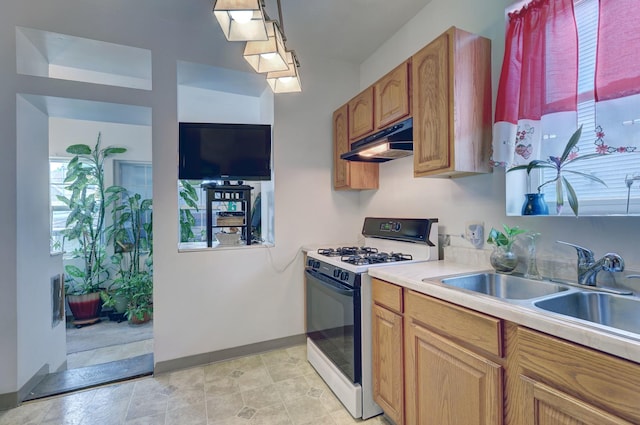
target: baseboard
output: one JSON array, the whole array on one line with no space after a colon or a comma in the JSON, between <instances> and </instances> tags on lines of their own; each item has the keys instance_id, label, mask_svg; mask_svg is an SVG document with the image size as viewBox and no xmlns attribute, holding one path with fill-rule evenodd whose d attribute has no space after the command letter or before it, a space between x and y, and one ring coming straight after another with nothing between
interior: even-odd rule
<instances>
[{"instance_id":1,"label":"baseboard","mask_svg":"<svg viewBox=\"0 0 640 425\"><path fill-rule=\"evenodd\" d=\"M227 349L164 361L156 362L154 366L154 375L170 372L183 369L205 365L211 363L247 356L303 344L306 342L306 334L300 334L282 338L266 341L251 344Z\"/></svg>"},{"instance_id":2,"label":"baseboard","mask_svg":"<svg viewBox=\"0 0 640 425\"><path fill-rule=\"evenodd\" d=\"M0 411L7 410L17 407L29 394L34 387L49 373L49 365L45 364L34 374L32 378L23 385L17 392L2 394L0 394Z\"/></svg>"},{"instance_id":3,"label":"baseboard","mask_svg":"<svg viewBox=\"0 0 640 425\"><path fill-rule=\"evenodd\" d=\"M44 364L41 368L29 381L22 386L18 393L19 402L22 402L39 383L49 374L50 368L49 364Z\"/></svg>"},{"instance_id":4,"label":"baseboard","mask_svg":"<svg viewBox=\"0 0 640 425\"><path fill-rule=\"evenodd\" d=\"M18 406L18 392L0 394L0 411L7 410L14 408Z\"/></svg>"}]
</instances>

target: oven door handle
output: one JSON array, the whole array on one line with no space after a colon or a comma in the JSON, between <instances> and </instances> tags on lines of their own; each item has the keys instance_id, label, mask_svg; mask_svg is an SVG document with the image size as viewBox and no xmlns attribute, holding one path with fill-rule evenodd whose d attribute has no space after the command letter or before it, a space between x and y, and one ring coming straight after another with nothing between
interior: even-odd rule
<instances>
[{"instance_id":1,"label":"oven door handle","mask_svg":"<svg viewBox=\"0 0 640 425\"><path fill-rule=\"evenodd\" d=\"M327 276L317 272L311 269L307 269L306 272L308 274L313 278L317 280L318 282L332 291L346 296L353 296L354 290Z\"/></svg>"}]
</instances>

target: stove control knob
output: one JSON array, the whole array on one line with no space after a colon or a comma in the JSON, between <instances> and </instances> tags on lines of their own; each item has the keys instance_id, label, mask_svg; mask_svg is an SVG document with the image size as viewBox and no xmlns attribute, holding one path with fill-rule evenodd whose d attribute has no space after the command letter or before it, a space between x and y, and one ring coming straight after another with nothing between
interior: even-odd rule
<instances>
[{"instance_id":1,"label":"stove control knob","mask_svg":"<svg viewBox=\"0 0 640 425\"><path fill-rule=\"evenodd\" d=\"M349 273L345 271L343 271L340 275L340 279L344 281L348 280L349 278Z\"/></svg>"},{"instance_id":2,"label":"stove control knob","mask_svg":"<svg viewBox=\"0 0 640 425\"><path fill-rule=\"evenodd\" d=\"M340 271L339 269L334 269L333 272L333 276L334 278L338 278L339 277L341 272Z\"/></svg>"},{"instance_id":3,"label":"stove control knob","mask_svg":"<svg viewBox=\"0 0 640 425\"><path fill-rule=\"evenodd\" d=\"M320 262L317 260L312 259L308 259L307 263L309 267L313 268L314 269L318 269L320 266Z\"/></svg>"}]
</instances>

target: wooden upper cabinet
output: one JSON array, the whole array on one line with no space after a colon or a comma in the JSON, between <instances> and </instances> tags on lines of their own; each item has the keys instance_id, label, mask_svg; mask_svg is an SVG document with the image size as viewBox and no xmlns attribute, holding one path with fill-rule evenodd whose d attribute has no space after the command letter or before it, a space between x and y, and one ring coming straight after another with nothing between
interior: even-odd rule
<instances>
[{"instance_id":1,"label":"wooden upper cabinet","mask_svg":"<svg viewBox=\"0 0 640 425\"><path fill-rule=\"evenodd\" d=\"M382 129L397 121L410 115L410 60L405 62L390 72L378 81L374 86L375 102L375 125L377 129Z\"/></svg>"},{"instance_id":2,"label":"wooden upper cabinet","mask_svg":"<svg viewBox=\"0 0 640 425\"><path fill-rule=\"evenodd\" d=\"M340 159L340 155L348 151L349 151L348 122L348 106L344 105L333 113L333 125L334 157L333 164L334 162L334 188L338 189L350 186L349 185L349 162L344 160Z\"/></svg>"},{"instance_id":3,"label":"wooden upper cabinet","mask_svg":"<svg viewBox=\"0 0 640 425\"><path fill-rule=\"evenodd\" d=\"M491 141L491 83L490 40L453 27L412 57L412 107L414 122L414 176L440 176L449 177L490 172L489 160Z\"/></svg>"},{"instance_id":4,"label":"wooden upper cabinet","mask_svg":"<svg viewBox=\"0 0 640 425\"><path fill-rule=\"evenodd\" d=\"M350 150L348 105L344 105L333 113L333 148L334 153L333 164L334 164L333 177L334 189L338 190L359 189L378 189L378 176L379 168L377 163L369 163L351 162L340 159L340 155Z\"/></svg>"},{"instance_id":5,"label":"wooden upper cabinet","mask_svg":"<svg viewBox=\"0 0 640 425\"><path fill-rule=\"evenodd\" d=\"M352 140L358 139L374 130L374 90L372 86L365 90L348 102L349 124L349 139Z\"/></svg>"}]
</instances>

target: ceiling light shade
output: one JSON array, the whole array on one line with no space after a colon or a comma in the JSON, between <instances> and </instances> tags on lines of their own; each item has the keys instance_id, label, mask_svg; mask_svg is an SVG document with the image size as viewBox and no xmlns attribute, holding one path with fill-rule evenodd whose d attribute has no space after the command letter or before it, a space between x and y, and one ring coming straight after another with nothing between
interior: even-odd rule
<instances>
[{"instance_id":1,"label":"ceiling light shade","mask_svg":"<svg viewBox=\"0 0 640 425\"><path fill-rule=\"evenodd\" d=\"M272 71L267 74L267 81L274 93L283 93L300 92L302 91L300 77L298 71L298 62L294 52L288 50L286 53L288 69L283 71Z\"/></svg>"},{"instance_id":2,"label":"ceiling light shade","mask_svg":"<svg viewBox=\"0 0 640 425\"><path fill-rule=\"evenodd\" d=\"M244 57L257 73L261 73L275 71L282 71L288 69L284 44L281 33L275 21L266 21L268 40L264 41L248 41L245 46Z\"/></svg>"},{"instance_id":3,"label":"ceiling light shade","mask_svg":"<svg viewBox=\"0 0 640 425\"><path fill-rule=\"evenodd\" d=\"M213 12L221 27L225 36L228 41L241 41L264 40L268 39L264 16L260 0L217 0L214 5Z\"/></svg>"}]
</instances>

